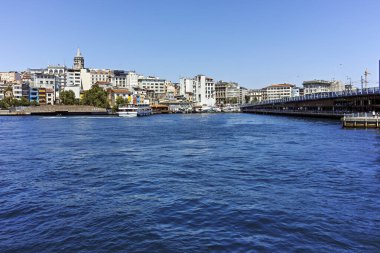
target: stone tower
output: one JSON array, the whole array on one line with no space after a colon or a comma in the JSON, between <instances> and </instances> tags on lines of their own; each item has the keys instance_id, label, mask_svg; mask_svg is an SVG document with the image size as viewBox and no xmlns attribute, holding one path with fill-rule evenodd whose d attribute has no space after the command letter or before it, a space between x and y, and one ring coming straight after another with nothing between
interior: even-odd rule
<instances>
[{"instance_id":1,"label":"stone tower","mask_svg":"<svg viewBox=\"0 0 380 253\"><path fill-rule=\"evenodd\" d=\"M84 59L81 54L79 47L77 50L77 53L75 57L74 58L74 62L73 69L83 69L84 67Z\"/></svg>"}]
</instances>

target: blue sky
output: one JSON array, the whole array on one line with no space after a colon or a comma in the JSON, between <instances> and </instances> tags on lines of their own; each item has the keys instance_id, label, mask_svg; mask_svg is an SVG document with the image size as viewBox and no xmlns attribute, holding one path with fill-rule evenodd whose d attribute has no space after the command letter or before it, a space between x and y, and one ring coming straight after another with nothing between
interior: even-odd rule
<instances>
[{"instance_id":1,"label":"blue sky","mask_svg":"<svg viewBox=\"0 0 380 253\"><path fill-rule=\"evenodd\" d=\"M371 86L378 85L378 67L380 56L380 0L374 0L138 0L133 1L123 0L79 0L75 1L41 0L2 0L0 55L0 70L4 71L43 67L49 64L65 64L70 67L77 47L80 47L85 59L86 67L134 70L145 75L154 75L177 82L180 76L192 76L203 73L217 80L235 81L246 87L259 88L270 84L287 82L301 85L303 80L320 79L338 79L346 81L349 76L357 86L366 67L371 74L369 78Z\"/></svg>"}]
</instances>

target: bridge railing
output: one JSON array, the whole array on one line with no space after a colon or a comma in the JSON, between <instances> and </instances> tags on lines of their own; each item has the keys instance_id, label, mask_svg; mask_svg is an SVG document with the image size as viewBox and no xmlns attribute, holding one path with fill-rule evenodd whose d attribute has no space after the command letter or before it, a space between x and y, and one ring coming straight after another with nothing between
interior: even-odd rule
<instances>
[{"instance_id":1,"label":"bridge railing","mask_svg":"<svg viewBox=\"0 0 380 253\"><path fill-rule=\"evenodd\" d=\"M344 118L377 118L379 117L379 113L375 114L372 112L359 112L357 113L350 113L344 114Z\"/></svg>"},{"instance_id":2,"label":"bridge railing","mask_svg":"<svg viewBox=\"0 0 380 253\"><path fill-rule=\"evenodd\" d=\"M284 98L272 100L266 100L258 102L251 104L245 104L240 107L242 107L256 105L263 105L276 104L290 102L307 101L312 100L316 100L330 98L348 97L361 95L365 95L380 94L380 88L378 87L374 87L370 88L362 89L343 91L328 92L318 93L308 94L303 96L291 97Z\"/></svg>"}]
</instances>

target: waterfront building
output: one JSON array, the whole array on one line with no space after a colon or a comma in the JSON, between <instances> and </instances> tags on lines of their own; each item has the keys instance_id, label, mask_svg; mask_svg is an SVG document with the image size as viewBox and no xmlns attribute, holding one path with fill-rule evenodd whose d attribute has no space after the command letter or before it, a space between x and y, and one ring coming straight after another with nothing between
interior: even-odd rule
<instances>
[{"instance_id":1,"label":"waterfront building","mask_svg":"<svg viewBox=\"0 0 380 253\"><path fill-rule=\"evenodd\" d=\"M41 87L39 88L38 89L38 103L41 105L54 105L54 104L55 98L54 100L55 91L54 89Z\"/></svg>"},{"instance_id":2,"label":"waterfront building","mask_svg":"<svg viewBox=\"0 0 380 253\"><path fill-rule=\"evenodd\" d=\"M245 99L245 97L247 93L247 89L243 87L240 87L237 83L233 82L227 82L219 81L219 82L215 84L215 95L216 103L217 105L234 104L242 104Z\"/></svg>"},{"instance_id":3,"label":"waterfront building","mask_svg":"<svg viewBox=\"0 0 380 253\"><path fill-rule=\"evenodd\" d=\"M215 93L216 105L221 105L226 104L226 92L228 84L228 83L220 81L219 82L215 84Z\"/></svg>"},{"instance_id":4,"label":"waterfront building","mask_svg":"<svg viewBox=\"0 0 380 253\"><path fill-rule=\"evenodd\" d=\"M32 72L31 74L28 70L21 73L21 82L24 83L32 83L33 81L33 76Z\"/></svg>"},{"instance_id":5,"label":"waterfront building","mask_svg":"<svg viewBox=\"0 0 380 253\"><path fill-rule=\"evenodd\" d=\"M79 69L67 69L66 76L66 83L65 87L80 87L81 85L81 70Z\"/></svg>"},{"instance_id":6,"label":"waterfront building","mask_svg":"<svg viewBox=\"0 0 380 253\"><path fill-rule=\"evenodd\" d=\"M92 85L93 85L92 80L91 71L88 69L81 69L80 72L80 81L81 89L84 91L91 89Z\"/></svg>"},{"instance_id":7,"label":"waterfront building","mask_svg":"<svg viewBox=\"0 0 380 253\"><path fill-rule=\"evenodd\" d=\"M293 86L291 97L296 97L300 96L300 88L295 86L294 88Z\"/></svg>"},{"instance_id":8,"label":"waterfront building","mask_svg":"<svg viewBox=\"0 0 380 253\"><path fill-rule=\"evenodd\" d=\"M345 90L345 87L343 83L339 81L335 81L317 80L312 80L310 81L304 81L303 83L304 91L304 95L319 93L328 92L332 92L341 91Z\"/></svg>"},{"instance_id":9,"label":"waterfront building","mask_svg":"<svg viewBox=\"0 0 380 253\"><path fill-rule=\"evenodd\" d=\"M49 105L54 105L55 99L55 90L53 89L46 88L45 91L46 104Z\"/></svg>"},{"instance_id":10,"label":"waterfront building","mask_svg":"<svg viewBox=\"0 0 380 253\"><path fill-rule=\"evenodd\" d=\"M142 103L149 104L150 102L148 95L147 89L144 89L142 88L137 87L133 89L133 98L132 102L133 104L137 104ZM154 92L153 90L152 92Z\"/></svg>"},{"instance_id":11,"label":"waterfront building","mask_svg":"<svg viewBox=\"0 0 380 253\"><path fill-rule=\"evenodd\" d=\"M304 88L302 87L297 88L299 89L299 96L304 96L305 92L304 94Z\"/></svg>"},{"instance_id":12,"label":"waterfront building","mask_svg":"<svg viewBox=\"0 0 380 253\"><path fill-rule=\"evenodd\" d=\"M34 87L30 87L29 94L29 101L32 102L32 101L39 102L39 91L38 93L39 88Z\"/></svg>"},{"instance_id":13,"label":"waterfront building","mask_svg":"<svg viewBox=\"0 0 380 253\"><path fill-rule=\"evenodd\" d=\"M148 77L144 78L138 79L138 84L139 88L149 90L153 90L156 96L163 97L165 96L166 90L166 86L167 82L165 79L161 79L157 77Z\"/></svg>"},{"instance_id":14,"label":"waterfront building","mask_svg":"<svg viewBox=\"0 0 380 253\"><path fill-rule=\"evenodd\" d=\"M238 104L240 99L240 88L237 83L230 82L227 84L226 91L226 99L225 103L228 104Z\"/></svg>"},{"instance_id":15,"label":"waterfront building","mask_svg":"<svg viewBox=\"0 0 380 253\"><path fill-rule=\"evenodd\" d=\"M194 78L195 80L193 87L193 102L200 106L214 106L215 104L215 84L212 78L207 77L204 75L198 75Z\"/></svg>"},{"instance_id":16,"label":"waterfront building","mask_svg":"<svg viewBox=\"0 0 380 253\"><path fill-rule=\"evenodd\" d=\"M122 88L127 88L127 72L122 70L114 70L113 73L114 73L111 79L112 85L113 87ZM129 86L128 88L130 88Z\"/></svg>"},{"instance_id":17,"label":"waterfront building","mask_svg":"<svg viewBox=\"0 0 380 253\"><path fill-rule=\"evenodd\" d=\"M103 78L103 82L109 79L111 83L112 81L113 87L123 88L131 90L136 87L138 87L139 83L138 84L139 76L141 79L145 77L143 77L139 75L134 71L114 70L112 74L111 72L110 78Z\"/></svg>"},{"instance_id":18,"label":"waterfront building","mask_svg":"<svg viewBox=\"0 0 380 253\"><path fill-rule=\"evenodd\" d=\"M57 85L56 78L54 75L46 74L34 74L33 77L33 81L32 86L36 87L40 87L51 88L57 90L60 88Z\"/></svg>"},{"instance_id":19,"label":"waterfront building","mask_svg":"<svg viewBox=\"0 0 380 253\"><path fill-rule=\"evenodd\" d=\"M207 77L204 75L198 75L193 78L180 78L179 88L180 90L179 94L186 97L190 101L191 99L196 106L215 106L215 84L212 78ZM188 98L192 95L192 99Z\"/></svg>"},{"instance_id":20,"label":"waterfront building","mask_svg":"<svg viewBox=\"0 0 380 253\"><path fill-rule=\"evenodd\" d=\"M189 101L193 101L194 94L193 91L193 87L195 86L195 82L197 82L192 78L186 78L182 77L184 78L180 78L179 87L179 95L183 96L185 98Z\"/></svg>"},{"instance_id":21,"label":"waterfront building","mask_svg":"<svg viewBox=\"0 0 380 253\"><path fill-rule=\"evenodd\" d=\"M0 81L6 83L14 83L18 81L21 81L21 77L20 73L19 73L15 71L10 71L8 72L0 72Z\"/></svg>"},{"instance_id":22,"label":"waterfront building","mask_svg":"<svg viewBox=\"0 0 380 253\"><path fill-rule=\"evenodd\" d=\"M31 85L35 84L34 83L34 78L35 74L44 74L46 70L44 69L32 69L28 68L26 71L22 72L21 77L21 82L23 83L27 83Z\"/></svg>"},{"instance_id":23,"label":"waterfront building","mask_svg":"<svg viewBox=\"0 0 380 253\"><path fill-rule=\"evenodd\" d=\"M272 100L285 98L290 97L292 97L292 90L295 86L291 84L283 83L285 84L274 84L266 87L262 89L262 92L263 100Z\"/></svg>"},{"instance_id":24,"label":"waterfront building","mask_svg":"<svg viewBox=\"0 0 380 253\"><path fill-rule=\"evenodd\" d=\"M129 88L127 87L133 88L138 87L138 80L140 76L139 74L138 74L134 71L129 71L126 78L126 87Z\"/></svg>"},{"instance_id":25,"label":"waterfront building","mask_svg":"<svg viewBox=\"0 0 380 253\"><path fill-rule=\"evenodd\" d=\"M240 95L239 99L238 104L244 104L246 100L246 97L248 93L248 89L244 87L240 87Z\"/></svg>"},{"instance_id":26,"label":"waterfront building","mask_svg":"<svg viewBox=\"0 0 380 253\"><path fill-rule=\"evenodd\" d=\"M57 98L58 100L59 94L60 88L61 88L57 82L57 78L55 75L51 74L35 73L33 76L33 82L31 85L32 87L39 88L45 88L54 90L54 102ZM41 100L42 98L42 104L45 104L46 102L44 95L41 95L39 99Z\"/></svg>"},{"instance_id":27,"label":"waterfront building","mask_svg":"<svg viewBox=\"0 0 380 253\"><path fill-rule=\"evenodd\" d=\"M240 88L237 83L220 81L219 82L215 84L215 97L216 103L217 105L234 104L238 103L238 102L240 95Z\"/></svg>"},{"instance_id":28,"label":"waterfront building","mask_svg":"<svg viewBox=\"0 0 380 253\"><path fill-rule=\"evenodd\" d=\"M22 84L20 83L13 83L12 86L13 98L20 100L22 96Z\"/></svg>"},{"instance_id":29,"label":"waterfront building","mask_svg":"<svg viewBox=\"0 0 380 253\"><path fill-rule=\"evenodd\" d=\"M23 82L22 85L22 97L23 97L29 101L30 101L30 93L29 95L30 90L30 86L28 82Z\"/></svg>"},{"instance_id":30,"label":"waterfront building","mask_svg":"<svg viewBox=\"0 0 380 253\"><path fill-rule=\"evenodd\" d=\"M111 75L111 81L114 87L129 89L130 90L135 87L138 87L139 83L138 84L139 76L136 72L132 71L114 70L113 73L113 75Z\"/></svg>"},{"instance_id":31,"label":"waterfront building","mask_svg":"<svg viewBox=\"0 0 380 253\"><path fill-rule=\"evenodd\" d=\"M39 89L38 87L38 101L40 105L46 105L46 88L44 88L40 87Z\"/></svg>"},{"instance_id":32,"label":"waterfront building","mask_svg":"<svg viewBox=\"0 0 380 253\"><path fill-rule=\"evenodd\" d=\"M59 64L57 65L48 65L47 69L43 72L46 74L53 75L56 77L56 83L59 91L60 87L64 87L66 86L66 82L67 74L66 76L67 68L67 67L63 65L59 65Z\"/></svg>"},{"instance_id":33,"label":"waterfront building","mask_svg":"<svg viewBox=\"0 0 380 253\"><path fill-rule=\"evenodd\" d=\"M44 73L45 69L41 68L37 68L33 69L29 68L28 67L27 72L33 75L34 74L40 74Z\"/></svg>"},{"instance_id":34,"label":"waterfront building","mask_svg":"<svg viewBox=\"0 0 380 253\"><path fill-rule=\"evenodd\" d=\"M179 87L180 85L180 95L184 96L189 93L192 93L193 91L193 87L195 84L195 80L192 78L187 78L184 77L180 78Z\"/></svg>"},{"instance_id":35,"label":"waterfront building","mask_svg":"<svg viewBox=\"0 0 380 253\"><path fill-rule=\"evenodd\" d=\"M261 89L249 89L247 92L244 103L252 103L259 102L263 100L262 91Z\"/></svg>"},{"instance_id":36,"label":"waterfront building","mask_svg":"<svg viewBox=\"0 0 380 253\"><path fill-rule=\"evenodd\" d=\"M124 89L109 89L108 88L107 93L108 100L111 106L115 105L116 101L117 98L120 97L127 101L129 105L133 100L133 94L131 91Z\"/></svg>"},{"instance_id":37,"label":"waterfront building","mask_svg":"<svg viewBox=\"0 0 380 253\"><path fill-rule=\"evenodd\" d=\"M113 72L112 70L108 69L90 69L91 78L91 82L93 86L96 82L112 82Z\"/></svg>"},{"instance_id":38,"label":"waterfront building","mask_svg":"<svg viewBox=\"0 0 380 253\"><path fill-rule=\"evenodd\" d=\"M177 93L177 89L175 85L170 82L167 82L166 87L166 99L171 100L175 100L175 98L178 94Z\"/></svg>"},{"instance_id":39,"label":"waterfront building","mask_svg":"<svg viewBox=\"0 0 380 253\"><path fill-rule=\"evenodd\" d=\"M2 81L4 82L0 81L0 100L4 99L5 97L5 92L10 89L12 88L4 81Z\"/></svg>"}]
</instances>

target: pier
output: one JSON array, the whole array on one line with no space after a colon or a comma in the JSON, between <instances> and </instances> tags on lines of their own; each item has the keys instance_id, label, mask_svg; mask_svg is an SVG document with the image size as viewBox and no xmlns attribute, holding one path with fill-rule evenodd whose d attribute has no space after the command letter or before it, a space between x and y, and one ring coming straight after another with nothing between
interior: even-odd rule
<instances>
[{"instance_id":1,"label":"pier","mask_svg":"<svg viewBox=\"0 0 380 253\"><path fill-rule=\"evenodd\" d=\"M380 119L379 115L374 115L376 116L371 115L368 113L358 113L354 114L345 114L343 118L341 119L343 124L343 127L350 128L380 128Z\"/></svg>"}]
</instances>

